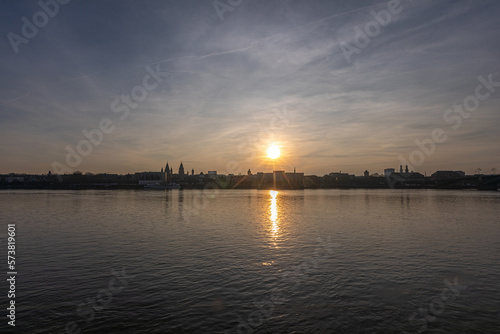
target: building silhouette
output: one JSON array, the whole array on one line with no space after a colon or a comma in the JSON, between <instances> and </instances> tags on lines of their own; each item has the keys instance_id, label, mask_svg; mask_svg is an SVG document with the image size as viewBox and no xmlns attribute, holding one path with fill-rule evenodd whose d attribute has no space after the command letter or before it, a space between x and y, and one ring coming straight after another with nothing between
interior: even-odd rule
<instances>
[{"instance_id":1,"label":"building silhouette","mask_svg":"<svg viewBox=\"0 0 500 334\"><path fill-rule=\"evenodd\" d=\"M185 175L184 166L183 168L183 163L181 162L179 169L179 176L183 176Z\"/></svg>"}]
</instances>

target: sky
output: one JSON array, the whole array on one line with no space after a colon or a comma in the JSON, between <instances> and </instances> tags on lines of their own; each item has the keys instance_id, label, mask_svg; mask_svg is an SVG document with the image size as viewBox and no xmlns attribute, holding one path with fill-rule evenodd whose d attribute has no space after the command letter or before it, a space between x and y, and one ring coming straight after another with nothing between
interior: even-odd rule
<instances>
[{"instance_id":1,"label":"sky","mask_svg":"<svg viewBox=\"0 0 500 334\"><path fill-rule=\"evenodd\" d=\"M307 174L323 175L335 170L360 175L365 169L374 174L407 163L411 169L429 175L438 169L490 173L500 166L500 3L494 0L474 1L414 1L221 0L123 1L43 0L38 1L3 1L0 5L1 46L0 53L0 173L70 173L76 171L96 173L132 173L142 171L159 171L167 162L176 170L182 160L186 170L200 172L215 170L222 174L296 169ZM265 150L273 143L281 147L281 157L275 161L265 158Z\"/></svg>"}]
</instances>

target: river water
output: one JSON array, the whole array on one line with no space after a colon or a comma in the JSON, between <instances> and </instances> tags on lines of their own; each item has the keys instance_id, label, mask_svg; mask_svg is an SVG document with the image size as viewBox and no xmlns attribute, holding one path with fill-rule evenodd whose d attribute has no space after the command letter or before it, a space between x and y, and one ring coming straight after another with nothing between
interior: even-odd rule
<instances>
[{"instance_id":1,"label":"river water","mask_svg":"<svg viewBox=\"0 0 500 334\"><path fill-rule=\"evenodd\" d=\"M498 333L500 326L500 262L500 192L415 190L327 190L281 191L241 190L105 191L0 191L0 210L3 224L0 244L6 254L7 224L16 224L16 328L16 333L405 333ZM0 298L5 313L0 328L7 329L7 295ZM7 293L8 287L4 280L3 290Z\"/></svg>"}]
</instances>

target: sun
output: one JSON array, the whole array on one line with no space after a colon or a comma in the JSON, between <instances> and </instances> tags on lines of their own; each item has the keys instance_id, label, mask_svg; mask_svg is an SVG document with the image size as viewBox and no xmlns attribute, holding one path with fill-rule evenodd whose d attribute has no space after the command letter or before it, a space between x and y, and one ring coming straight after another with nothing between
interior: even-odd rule
<instances>
[{"instance_id":1,"label":"sun","mask_svg":"<svg viewBox=\"0 0 500 334\"><path fill-rule=\"evenodd\" d=\"M280 155L280 150L278 146L274 144L272 144L267 150L267 154L268 158L273 159L277 159Z\"/></svg>"}]
</instances>

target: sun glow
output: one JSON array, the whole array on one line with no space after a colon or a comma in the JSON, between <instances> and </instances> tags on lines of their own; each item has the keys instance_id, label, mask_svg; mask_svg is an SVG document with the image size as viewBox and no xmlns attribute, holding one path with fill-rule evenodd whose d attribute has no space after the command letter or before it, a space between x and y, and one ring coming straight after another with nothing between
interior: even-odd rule
<instances>
[{"instance_id":1,"label":"sun glow","mask_svg":"<svg viewBox=\"0 0 500 334\"><path fill-rule=\"evenodd\" d=\"M280 155L280 151L279 147L275 144L272 144L267 150L267 154L268 158L273 159L277 159Z\"/></svg>"}]
</instances>

